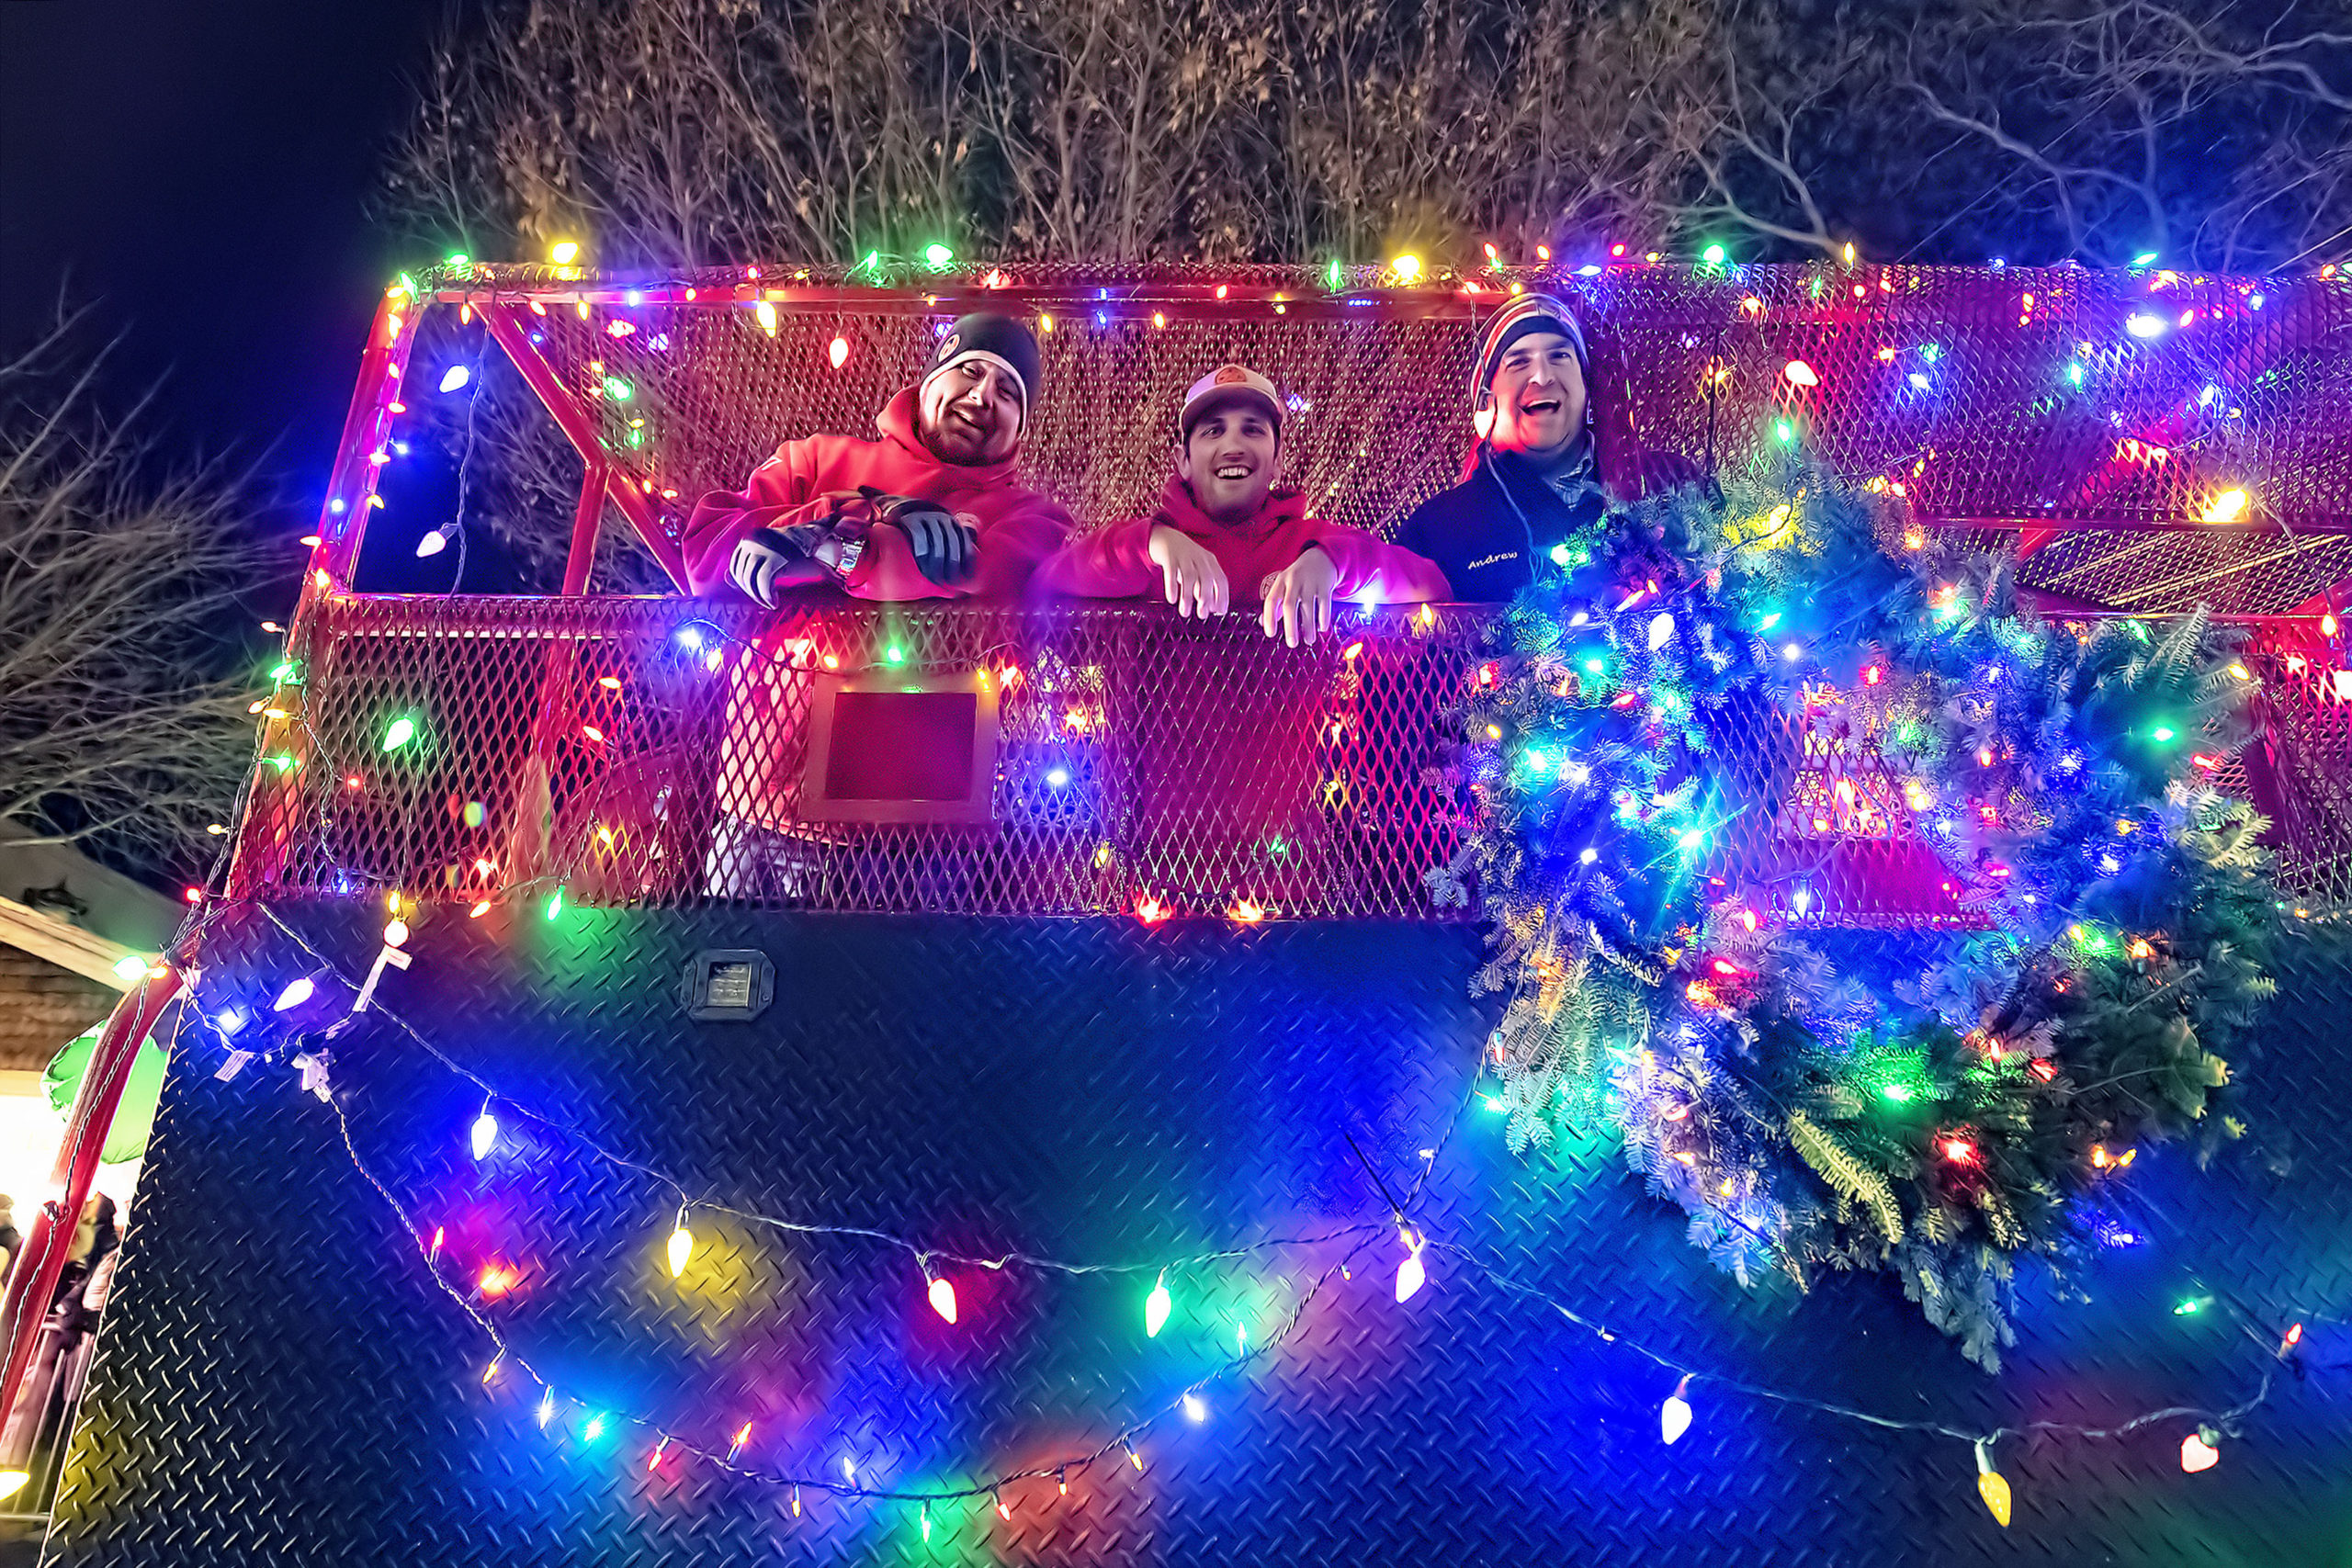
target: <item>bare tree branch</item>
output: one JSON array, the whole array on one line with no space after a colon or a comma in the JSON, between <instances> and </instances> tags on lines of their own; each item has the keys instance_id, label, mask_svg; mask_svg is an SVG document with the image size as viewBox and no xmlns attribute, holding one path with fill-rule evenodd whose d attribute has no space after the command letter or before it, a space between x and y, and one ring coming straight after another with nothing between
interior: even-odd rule
<instances>
[{"instance_id":1,"label":"bare tree branch","mask_svg":"<svg viewBox=\"0 0 2352 1568\"><path fill-rule=\"evenodd\" d=\"M110 415L95 400L96 375L106 351L85 352L85 321L63 312L44 338L0 364L0 818L49 840L96 840L132 863L194 862L206 845L205 825L223 818L252 752L247 682L210 677L232 655L223 633L245 621L242 595L267 587L266 558L243 529L245 477L198 467L156 480L138 433L140 410Z\"/></svg>"}]
</instances>

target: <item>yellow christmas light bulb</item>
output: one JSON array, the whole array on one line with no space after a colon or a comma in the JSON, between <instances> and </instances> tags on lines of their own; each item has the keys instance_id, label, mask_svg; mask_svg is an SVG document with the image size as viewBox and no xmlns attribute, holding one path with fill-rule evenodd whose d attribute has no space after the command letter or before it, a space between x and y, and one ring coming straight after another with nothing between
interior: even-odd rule
<instances>
[{"instance_id":1,"label":"yellow christmas light bulb","mask_svg":"<svg viewBox=\"0 0 2352 1568\"><path fill-rule=\"evenodd\" d=\"M1688 1430L1694 1417L1693 1409L1685 1398L1690 1380L1689 1375L1684 1375L1673 1393L1662 1404L1660 1419L1662 1440L1671 1446Z\"/></svg>"},{"instance_id":2,"label":"yellow christmas light bulb","mask_svg":"<svg viewBox=\"0 0 2352 1568\"><path fill-rule=\"evenodd\" d=\"M24 1487L31 1478L28 1472L17 1469L0 1470L0 1497L6 1497L14 1495Z\"/></svg>"},{"instance_id":3,"label":"yellow christmas light bulb","mask_svg":"<svg viewBox=\"0 0 2352 1568\"><path fill-rule=\"evenodd\" d=\"M2246 512L2250 499L2247 491L2242 488L2233 487L2216 493L2199 513L2200 521L2211 524L2224 524L2236 521Z\"/></svg>"},{"instance_id":4,"label":"yellow christmas light bulb","mask_svg":"<svg viewBox=\"0 0 2352 1568\"><path fill-rule=\"evenodd\" d=\"M1408 283L1415 282L1421 276L1423 265L1421 259L1415 254L1406 253L1395 256L1390 263L1391 270L1399 280Z\"/></svg>"},{"instance_id":5,"label":"yellow christmas light bulb","mask_svg":"<svg viewBox=\"0 0 2352 1568\"><path fill-rule=\"evenodd\" d=\"M957 1307L955 1291L951 1281L944 1278L932 1278L928 1287L928 1301L935 1313L952 1325L957 1319Z\"/></svg>"},{"instance_id":6,"label":"yellow christmas light bulb","mask_svg":"<svg viewBox=\"0 0 2352 1568\"><path fill-rule=\"evenodd\" d=\"M777 334L777 314L772 302L763 299L756 302L754 309L755 317L762 330L771 338Z\"/></svg>"},{"instance_id":7,"label":"yellow christmas light bulb","mask_svg":"<svg viewBox=\"0 0 2352 1568\"><path fill-rule=\"evenodd\" d=\"M2003 1528L2008 1528L2012 1516L2012 1499L2010 1487L2007 1480L1992 1468L1985 1442L1980 1441L1974 1446L1978 1471L1977 1485L1980 1496L1988 1509Z\"/></svg>"},{"instance_id":8,"label":"yellow christmas light bulb","mask_svg":"<svg viewBox=\"0 0 2352 1568\"><path fill-rule=\"evenodd\" d=\"M1163 1273L1148 1298L1145 1310L1145 1317L1148 1337L1156 1337L1167 1322L1172 1308L1172 1298L1165 1284Z\"/></svg>"},{"instance_id":9,"label":"yellow christmas light bulb","mask_svg":"<svg viewBox=\"0 0 2352 1568\"><path fill-rule=\"evenodd\" d=\"M694 1237L686 1223L686 1210L682 1207L667 1243L666 1253L669 1269L673 1279L678 1278L692 1257L694 1247Z\"/></svg>"},{"instance_id":10,"label":"yellow christmas light bulb","mask_svg":"<svg viewBox=\"0 0 2352 1568\"><path fill-rule=\"evenodd\" d=\"M550 248L549 254L551 264L560 266L569 265L574 262L579 254L580 247L577 243L570 240L557 241Z\"/></svg>"}]
</instances>

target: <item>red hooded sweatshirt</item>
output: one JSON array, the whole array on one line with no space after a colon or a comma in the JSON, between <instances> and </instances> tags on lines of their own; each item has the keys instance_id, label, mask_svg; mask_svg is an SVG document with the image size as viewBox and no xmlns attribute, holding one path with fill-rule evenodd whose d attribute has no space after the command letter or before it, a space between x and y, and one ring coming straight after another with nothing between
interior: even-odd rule
<instances>
[{"instance_id":1,"label":"red hooded sweatshirt","mask_svg":"<svg viewBox=\"0 0 2352 1568\"><path fill-rule=\"evenodd\" d=\"M1217 522L1201 510L1182 476L1170 475L1158 509L1151 516L1110 525L1072 540L1037 570L1037 584L1053 592L1096 598L1145 596L1160 592L1164 575L1148 555L1150 534L1159 525L1173 526L1210 550L1223 568L1236 601L1257 601L1263 579L1290 566L1310 544L1323 548L1338 570L1337 599L1405 603L1447 598L1446 578L1431 561L1356 528L1308 519L1303 492L1286 486L1273 490L1255 516L1237 525Z\"/></svg>"},{"instance_id":2,"label":"red hooded sweatshirt","mask_svg":"<svg viewBox=\"0 0 2352 1568\"><path fill-rule=\"evenodd\" d=\"M980 566L972 582L950 588L932 583L920 573L903 534L878 527L843 586L853 597L879 601L970 597L1003 601L1019 599L1035 568L1067 538L1072 521L1057 504L1012 482L1012 461L970 466L944 462L915 434L916 391L909 388L899 392L878 415L879 442L826 434L787 441L752 474L743 493L715 491L698 501L681 540L691 590L697 597L737 593L727 570L736 544L753 529L803 521L802 511L825 493L871 485L887 493L938 502L976 528L980 541Z\"/></svg>"}]
</instances>

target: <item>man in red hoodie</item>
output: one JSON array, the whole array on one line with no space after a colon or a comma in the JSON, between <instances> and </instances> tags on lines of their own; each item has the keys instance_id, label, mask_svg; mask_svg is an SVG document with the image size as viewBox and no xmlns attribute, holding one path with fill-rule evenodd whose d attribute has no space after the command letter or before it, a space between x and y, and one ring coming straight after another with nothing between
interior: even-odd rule
<instances>
[{"instance_id":1,"label":"man in red hoodie","mask_svg":"<svg viewBox=\"0 0 2352 1568\"><path fill-rule=\"evenodd\" d=\"M752 474L744 492L713 492L697 502L682 539L692 591L700 597L733 592L771 607L789 588L831 583L854 597L874 600L971 597L1007 601L1018 598L1038 563L1057 548L1069 532L1069 516L1051 502L1012 482L1014 459L1043 381L1038 345L1023 325L1006 316L980 313L962 317L941 341L921 382L898 393L878 415L879 442L823 434L786 442Z\"/></svg>"},{"instance_id":2,"label":"man in red hoodie","mask_svg":"<svg viewBox=\"0 0 2352 1568\"><path fill-rule=\"evenodd\" d=\"M1283 408L1271 379L1241 366L1226 364L1199 379L1188 390L1182 412L1175 468L1152 515L1108 526L1072 541L1038 569L1037 582L1047 590L1088 597L1140 597L1158 588L1183 616L1223 615L1231 605L1234 583L1256 586L1261 628L1271 637L1279 626L1287 645L1312 644L1331 626L1334 599L1412 603L1446 597L1446 580L1431 562L1355 528L1309 519L1299 490L1277 486Z\"/></svg>"}]
</instances>

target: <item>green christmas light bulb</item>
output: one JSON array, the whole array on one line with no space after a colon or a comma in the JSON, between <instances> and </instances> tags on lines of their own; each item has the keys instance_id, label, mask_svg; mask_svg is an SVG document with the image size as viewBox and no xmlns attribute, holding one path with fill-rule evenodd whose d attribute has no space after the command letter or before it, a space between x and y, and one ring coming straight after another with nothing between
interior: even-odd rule
<instances>
[{"instance_id":1,"label":"green christmas light bulb","mask_svg":"<svg viewBox=\"0 0 2352 1568\"><path fill-rule=\"evenodd\" d=\"M399 750L411 742L417 735L417 727L411 717L403 716L396 718L386 728L380 743L381 750L388 753Z\"/></svg>"},{"instance_id":2,"label":"green christmas light bulb","mask_svg":"<svg viewBox=\"0 0 2352 1568\"><path fill-rule=\"evenodd\" d=\"M1148 1337L1156 1337L1165 1325L1172 1309L1172 1297L1165 1283L1163 1273L1148 1297L1145 1308L1145 1322Z\"/></svg>"}]
</instances>

